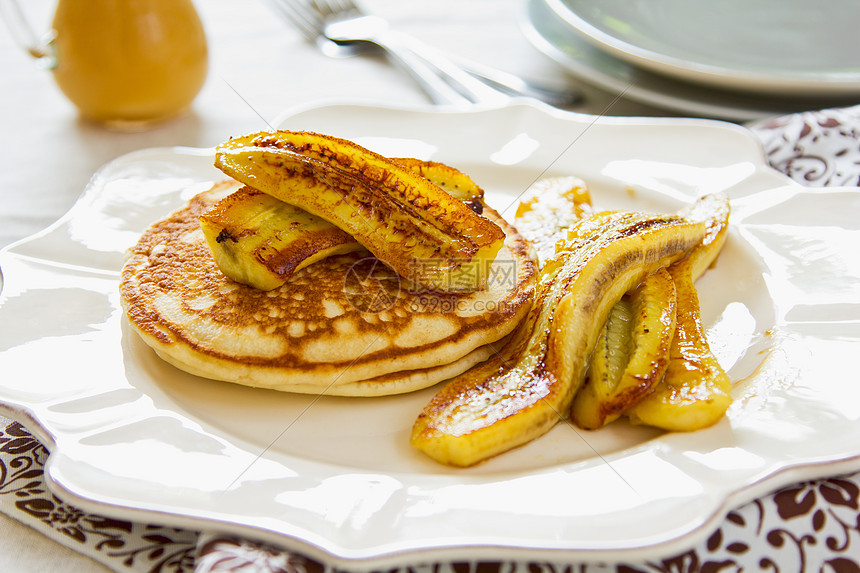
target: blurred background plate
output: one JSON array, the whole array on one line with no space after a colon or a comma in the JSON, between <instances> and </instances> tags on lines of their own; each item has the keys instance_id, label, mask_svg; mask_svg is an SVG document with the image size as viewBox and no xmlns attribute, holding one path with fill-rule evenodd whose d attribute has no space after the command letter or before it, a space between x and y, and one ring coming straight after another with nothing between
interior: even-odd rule
<instances>
[{"instance_id":1,"label":"blurred background plate","mask_svg":"<svg viewBox=\"0 0 860 573\"><path fill-rule=\"evenodd\" d=\"M813 96L840 96L860 94L860 36L856 33L860 20L860 3L855 0L830 0L825 4L803 0L723 0L719 2L694 0L546 0L547 4L561 20L595 46L626 62L679 79L717 87L778 95Z\"/></svg>"},{"instance_id":2,"label":"blurred background plate","mask_svg":"<svg viewBox=\"0 0 860 573\"><path fill-rule=\"evenodd\" d=\"M699 83L684 81L634 65L599 48L573 27L553 9L554 0L527 0L523 29L525 35L538 49L564 67L567 72L584 83L615 94L622 94L624 98L681 114L737 121L750 121L807 110L856 104L856 98L849 95L800 95L786 94L781 96L716 88Z\"/></svg>"}]
</instances>

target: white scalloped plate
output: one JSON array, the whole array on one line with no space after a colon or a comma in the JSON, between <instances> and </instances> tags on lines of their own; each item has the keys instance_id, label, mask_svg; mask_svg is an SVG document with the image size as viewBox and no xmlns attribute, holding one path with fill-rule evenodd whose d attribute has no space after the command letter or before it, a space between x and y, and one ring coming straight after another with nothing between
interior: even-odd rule
<instances>
[{"instance_id":1,"label":"white scalloped plate","mask_svg":"<svg viewBox=\"0 0 860 573\"><path fill-rule=\"evenodd\" d=\"M702 193L728 191L733 203L732 233L719 262L699 283L704 317L716 353L736 382L736 401L727 418L711 429L689 434L667 434L618 422L597 432L577 432L564 423L531 444L467 470L441 467L407 445L411 423L434 390L381 399L313 398L253 389L195 378L162 363L127 327L118 301L117 280L124 253L143 229L219 178L210 151L182 148L145 150L121 157L98 171L75 207L53 227L0 253L4 281L0 301L0 396L3 411L24 422L52 447L46 471L52 488L87 511L190 528L218 529L272 541L343 568L364 569L444 559L634 560L686 549L707 535L731 507L790 482L860 468L860 387L856 383L856 348L860 340L858 191L845 189L807 191L767 168L754 137L735 125L694 120L601 119L519 103L502 108L460 112L336 105L306 109L289 115L281 125L349 137L383 153L445 161L466 171L487 189L491 202L510 215L518 195L537 177L576 173L590 182L598 206L673 211Z\"/></svg>"}]
</instances>

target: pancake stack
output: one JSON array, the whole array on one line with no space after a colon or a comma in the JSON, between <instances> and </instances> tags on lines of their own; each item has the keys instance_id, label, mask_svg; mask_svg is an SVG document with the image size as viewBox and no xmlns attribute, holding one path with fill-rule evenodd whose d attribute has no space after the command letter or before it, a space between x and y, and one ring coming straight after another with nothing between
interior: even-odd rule
<instances>
[{"instance_id":1,"label":"pancake stack","mask_svg":"<svg viewBox=\"0 0 860 573\"><path fill-rule=\"evenodd\" d=\"M493 210L485 207L482 215L494 221L506 234L504 245L487 270L489 280L486 288L473 292L442 293L421 288L405 279L365 251L327 257L295 273L286 283L268 292L229 280L217 267L200 228L199 217L240 185L229 179L194 197L185 207L151 226L132 249L121 273L120 296L131 326L162 359L193 375L255 387L300 393L348 396L376 396L410 392L456 376L493 355L530 307L537 271L528 242Z\"/></svg>"}]
</instances>

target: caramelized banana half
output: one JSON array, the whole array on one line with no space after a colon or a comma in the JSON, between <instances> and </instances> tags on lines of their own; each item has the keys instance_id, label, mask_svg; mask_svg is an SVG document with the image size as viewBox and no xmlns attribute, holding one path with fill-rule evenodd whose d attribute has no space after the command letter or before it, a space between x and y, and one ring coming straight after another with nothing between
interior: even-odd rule
<instances>
[{"instance_id":1,"label":"caramelized banana half","mask_svg":"<svg viewBox=\"0 0 860 573\"><path fill-rule=\"evenodd\" d=\"M722 248L728 234L729 204L726 196L716 195L704 199L692 207L686 214L690 218L706 220L707 232L704 241L687 258L671 266L668 270L675 284L678 299L676 328L670 350L670 360L662 380L655 386L654 391L628 410L627 414L632 422L649 425L673 431L691 431L711 426L722 418L731 403L732 382L709 349L701 319L698 297L694 282L714 261Z\"/></svg>"},{"instance_id":2,"label":"caramelized banana half","mask_svg":"<svg viewBox=\"0 0 860 573\"><path fill-rule=\"evenodd\" d=\"M237 282L263 290L271 290L281 285L298 270L326 257L361 250L362 246L347 233L323 219L264 193L247 187L242 187L220 201L200 218L201 229L217 265L224 274Z\"/></svg>"},{"instance_id":3,"label":"caramelized banana half","mask_svg":"<svg viewBox=\"0 0 860 573\"><path fill-rule=\"evenodd\" d=\"M402 165L417 174L425 178L445 191L453 197L460 200L478 214L482 214L483 208L484 191L469 177L455 168L439 162L428 161L412 158L392 158L391 161Z\"/></svg>"},{"instance_id":4,"label":"caramelized banana half","mask_svg":"<svg viewBox=\"0 0 860 573\"><path fill-rule=\"evenodd\" d=\"M327 221L300 208L248 187L243 187L223 199L200 218L201 228L218 267L225 275L238 282L263 290L271 290L286 282L295 272L326 257L364 249L350 234ZM461 172L444 164L413 159L395 159L399 163L426 178L466 204L477 213L483 212L483 190L470 178Z\"/></svg>"},{"instance_id":5,"label":"caramelized banana half","mask_svg":"<svg viewBox=\"0 0 860 573\"><path fill-rule=\"evenodd\" d=\"M510 341L500 353L449 382L422 411L413 425L411 444L439 462L459 466L468 466L525 443L543 434L568 412L571 402L583 379L587 362L608 314L624 293L639 284L643 278L685 256L704 236L704 225L677 217L615 212L590 216L574 226L554 257L543 268L531 312L516 328Z\"/></svg>"},{"instance_id":6,"label":"caramelized banana half","mask_svg":"<svg viewBox=\"0 0 860 573\"><path fill-rule=\"evenodd\" d=\"M499 227L415 172L349 141L312 133L279 131L256 134L231 140L216 149L215 165L230 176L250 186L325 219L347 232L378 258L401 275L424 287L435 290L480 290L486 286L486 272L475 272L493 261L506 236Z\"/></svg>"},{"instance_id":7,"label":"caramelized banana half","mask_svg":"<svg viewBox=\"0 0 860 573\"><path fill-rule=\"evenodd\" d=\"M568 230L582 218L593 213L590 192L585 181L572 175L543 179L530 186L520 201L515 216L515 225L520 233L533 244L538 257L539 264L544 264L555 252L556 244L566 236Z\"/></svg>"},{"instance_id":8,"label":"caramelized banana half","mask_svg":"<svg viewBox=\"0 0 860 573\"><path fill-rule=\"evenodd\" d=\"M575 397L571 409L571 420L581 428L596 429L617 419L626 409L646 396L662 378L669 362L669 351L675 330L676 318L676 288L671 276L664 268L647 277L635 290L626 294L613 308L590 359L589 368L584 384Z\"/></svg>"}]
</instances>

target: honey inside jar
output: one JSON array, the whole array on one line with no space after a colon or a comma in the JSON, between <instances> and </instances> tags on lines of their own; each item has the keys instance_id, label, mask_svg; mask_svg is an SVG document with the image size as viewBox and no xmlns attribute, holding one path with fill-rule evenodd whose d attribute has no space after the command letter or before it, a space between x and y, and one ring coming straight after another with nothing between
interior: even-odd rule
<instances>
[{"instance_id":1,"label":"honey inside jar","mask_svg":"<svg viewBox=\"0 0 860 573\"><path fill-rule=\"evenodd\" d=\"M202 86L207 73L208 59L205 32L191 0L60 0L53 21L55 36L53 45L56 61L54 76L59 87L87 118L119 128L131 128L171 117L187 109Z\"/></svg>"}]
</instances>

